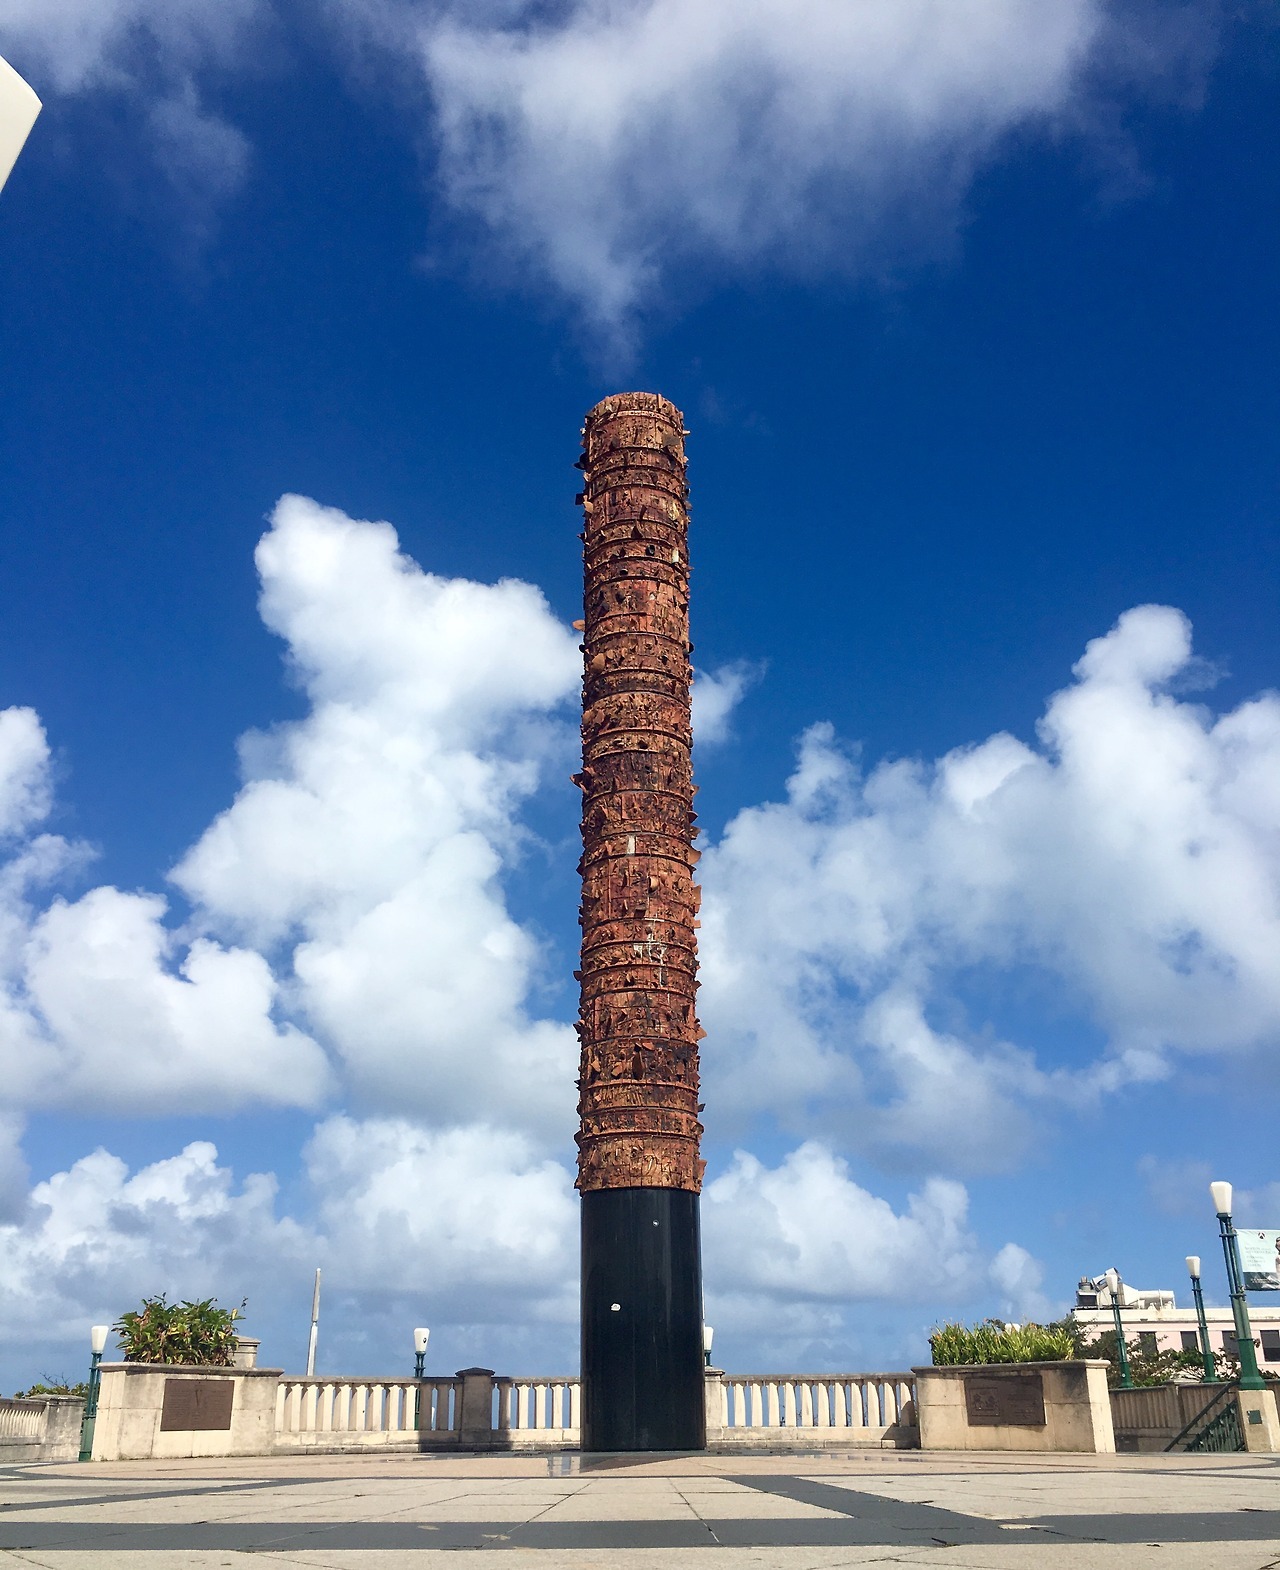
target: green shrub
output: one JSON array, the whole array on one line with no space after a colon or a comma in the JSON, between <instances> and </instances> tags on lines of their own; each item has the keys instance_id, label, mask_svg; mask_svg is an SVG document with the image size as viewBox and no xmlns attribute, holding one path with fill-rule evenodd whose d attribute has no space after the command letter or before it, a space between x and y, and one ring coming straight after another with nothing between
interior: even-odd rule
<instances>
[{"instance_id":1,"label":"green shrub","mask_svg":"<svg viewBox=\"0 0 1280 1570\"><path fill-rule=\"evenodd\" d=\"M1011 1363L1064 1360L1076 1356L1076 1346L1070 1330L1062 1324L1040 1325L1032 1323L1008 1326L996 1319L989 1319L971 1327L952 1322L935 1328L929 1339L934 1366Z\"/></svg>"},{"instance_id":2,"label":"green shrub","mask_svg":"<svg viewBox=\"0 0 1280 1570\"><path fill-rule=\"evenodd\" d=\"M65 1379L53 1379L48 1375L44 1375L41 1380L25 1390L15 1392L13 1399L37 1399L43 1396L54 1395L86 1397L88 1388L86 1382L72 1383Z\"/></svg>"},{"instance_id":3,"label":"green shrub","mask_svg":"<svg viewBox=\"0 0 1280 1570\"><path fill-rule=\"evenodd\" d=\"M237 1341L235 1324L242 1317L243 1301L239 1309L223 1309L212 1299L169 1304L164 1293L144 1300L139 1309L125 1313L112 1327L119 1340L125 1361L172 1364L228 1366L233 1363Z\"/></svg>"}]
</instances>

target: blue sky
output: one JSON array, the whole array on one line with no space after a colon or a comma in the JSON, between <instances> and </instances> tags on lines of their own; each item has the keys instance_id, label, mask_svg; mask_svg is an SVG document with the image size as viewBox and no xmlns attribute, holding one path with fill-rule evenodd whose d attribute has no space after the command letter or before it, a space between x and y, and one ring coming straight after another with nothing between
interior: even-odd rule
<instances>
[{"instance_id":1,"label":"blue sky","mask_svg":"<svg viewBox=\"0 0 1280 1570\"><path fill-rule=\"evenodd\" d=\"M1248 1220L1278 1224L1273 1095L1280 1030L1280 650L1277 646L1277 31L1264 6L775 1L742 14L698 0L507 5L0 0L0 48L46 103L0 203L3 500L0 773L2 979L0 1389L79 1364L85 1327L156 1290L248 1300L266 1361L299 1364L313 1266L327 1271L321 1366L357 1374L405 1364L413 1324L433 1326L432 1364L542 1370L574 1364L573 1065L576 792L572 788L580 570L573 498L580 414L611 389L656 388L685 408L690 437L703 845L708 1311L726 1367L873 1367L919 1360L935 1318L1056 1313L1084 1271L1180 1289L1183 1254L1216 1255L1206 1181L1231 1176Z\"/></svg>"}]
</instances>

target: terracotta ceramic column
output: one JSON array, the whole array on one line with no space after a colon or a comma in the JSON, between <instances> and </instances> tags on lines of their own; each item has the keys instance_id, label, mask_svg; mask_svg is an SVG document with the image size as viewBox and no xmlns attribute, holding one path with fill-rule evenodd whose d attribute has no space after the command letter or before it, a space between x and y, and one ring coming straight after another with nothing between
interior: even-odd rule
<instances>
[{"instance_id":1,"label":"terracotta ceramic column","mask_svg":"<svg viewBox=\"0 0 1280 1570\"><path fill-rule=\"evenodd\" d=\"M589 412L583 432L584 604L583 814L579 1188L582 1194L583 1447L596 1450L695 1449L705 1446L698 1196L700 1189L696 930L698 902L691 760L688 523L683 418L671 403L655 394L631 393L608 398Z\"/></svg>"}]
</instances>

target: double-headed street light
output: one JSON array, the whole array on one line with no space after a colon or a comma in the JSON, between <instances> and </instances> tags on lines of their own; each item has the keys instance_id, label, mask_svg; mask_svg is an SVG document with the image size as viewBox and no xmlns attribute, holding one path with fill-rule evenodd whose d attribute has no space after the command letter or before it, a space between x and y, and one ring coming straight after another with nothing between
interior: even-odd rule
<instances>
[{"instance_id":1,"label":"double-headed street light","mask_svg":"<svg viewBox=\"0 0 1280 1570\"><path fill-rule=\"evenodd\" d=\"M1236 1233L1232 1221L1232 1186L1229 1182L1217 1181L1210 1184L1210 1192L1219 1223L1231 1299L1241 1373L1239 1383L1241 1389L1262 1390L1267 1388L1258 1368L1253 1340Z\"/></svg>"},{"instance_id":2,"label":"double-headed street light","mask_svg":"<svg viewBox=\"0 0 1280 1570\"><path fill-rule=\"evenodd\" d=\"M1214 1358L1210 1343L1201 1285L1201 1259L1197 1256L1187 1256L1185 1262L1191 1281L1198 1322L1203 1364L1203 1378L1205 1382L1218 1382Z\"/></svg>"},{"instance_id":3,"label":"double-headed street light","mask_svg":"<svg viewBox=\"0 0 1280 1570\"><path fill-rule=\"evenodd\" d=\"M101 1377L100 1367L109 1330L108 1325L96 1325L91 1327L90 1339L91 1351L91 1365L82 1424L81 1442L78 1460L83 1461L91 1460Z\"/></svg>"},{"instance_id":4,"label":"double-headed street light","mask_svg":"<svg viewBox=\"0 0 1280 1570\"><path fill-rule=\"evenodd\" d=\"M1120 1297L1122 1282L1117 1269L1111 1268L1106 1271L1105 1278L1111 1298L1117 1344L1120 1373L1120 1388L1134 1389L1125 1341L1121 1314Z\"/></svg>"}]
</instances>

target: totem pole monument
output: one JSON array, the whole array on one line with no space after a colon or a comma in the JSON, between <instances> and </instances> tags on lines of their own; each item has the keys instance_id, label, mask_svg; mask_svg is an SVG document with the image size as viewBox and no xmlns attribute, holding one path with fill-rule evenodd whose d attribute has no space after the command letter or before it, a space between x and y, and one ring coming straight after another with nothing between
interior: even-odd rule
<instances>
[{"instance_id":1,"label":"totem pole monument","mask_svg":"<svg viewBox=\"0 0 1280 1570\"><path fill-rule=\"evenodd\" d=\"M700 1158L696 930L698 903L691 760L688 521L683 415L655 393L628 393L606 399L588 413L583 431L585 604L583 745L582 896L580 1127L577 1185L582 1195L582 1449L587 1450L693 1450L705 1448L699 1198L704 1163Z\"/></svg>"}]
</instances>

